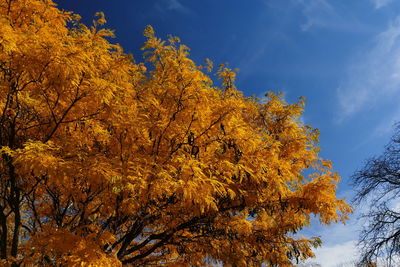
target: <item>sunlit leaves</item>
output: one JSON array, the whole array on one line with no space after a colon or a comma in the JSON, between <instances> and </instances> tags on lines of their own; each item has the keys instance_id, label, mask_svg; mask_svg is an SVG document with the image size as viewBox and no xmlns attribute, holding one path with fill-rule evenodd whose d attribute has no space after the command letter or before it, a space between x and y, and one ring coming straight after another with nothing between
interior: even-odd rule
<instances>
[{"instance_id":1,"label":"sunlit leaves","mask_svg":"<svg viewBox=\"0 0 400 267\"><path fill-rule=\"evenodd\" d=\"M202 265L216 261L232 265L257 266L262 263L288 265L295 259L303 260L313 255L310 249L320 243L318 239L298 237L295 232L310 224L311 215L319 216L321 222L326 224L346 219L350 209L346 203L334 196L339 176L331 171L331 164L318 156L318 132L300 121L305 99L291 105L286 103L282 95L269 93L262 99L244 97L234 86L236 73L223 64L215 74L223 86L219 89L204 71L212 72L212 62L208 60L205 67L198 66L188 57L189 49L180 43L179 38L171 37L166 41L157 37L150 26L145 29L146 42L143 48L146 62L137 64L120 47L109 42L113 32L103 28L105 17L101 12L90 27L80 24L78 16L58 10L51 1L22 0L8 1L0 1L0 133L1 171L0 218L9 234L0 231L1 258L17 260L21 264L38 264L112 266L123 264L183 264Z\"/></svg>"}]
</instances>

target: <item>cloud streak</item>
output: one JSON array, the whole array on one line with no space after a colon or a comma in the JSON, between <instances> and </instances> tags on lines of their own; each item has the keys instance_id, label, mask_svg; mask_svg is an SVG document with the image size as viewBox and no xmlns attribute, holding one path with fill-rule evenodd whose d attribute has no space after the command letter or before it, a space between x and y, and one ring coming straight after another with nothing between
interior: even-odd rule
<instances>
[{"instance_id":1,"label":"cloud streak","mask_svg":"<svg viewBox=\"0 0 400 267\"><path fill-rule=\"evenodd\" d=\"M166 1L167 9L171 10L184 11L182 12L186 11L186 9L178 0L168 0Z\"/></svg>"},{"instance_id":2,"label":"cloud streak","mask_svg":"<svg viewBox=\"0 0 400 267\"><path fill-rule=\"evenodd\" d=\"M323 28L337 31L346 32L358 32L367 30L364 25L362 25L354 15L347 10L343 8L338 8L334 6L327 0L295 0L302 10L303 16L307 19L304 23L300 25L301 31L308 31L314 28Z\"/></svg>"},{"instance_id":3,"label":"cloud streak","mask_svg":"<svg viewBox=\"0 0 400 267\"><path fill-rule=\"evenodd\" d=\"M191 10L185 6L179 1L181 0L161 0L157 2L155 6L156 8L157 9L162 12L169 11L174 11L185 14L190 14L191 12Z\"/></svg>"},{"instance_id":4,"label":"cloud streak","mask_svg":"<svg viewBox=\"0 0 400 267\"><path fill-rule=\"evenodd\" d=\"M379 9L386 6L390 4L393 0L372 0L373 6L374 4L375 9Z\"/></svg>"},{"instance_id":5,"label":"cloud streak","mask_svg":"<svg viewBox=\"0 0 400 267\"><path fill-rule=\"evenodd\" d=\"M348 241L343 243L337 244L330 246L324 246L321 248L316 250L315 254L317 254L315 258L307 262L304 266L309 266L313 264L316 266L330 267L334 267L341 266L341 267L348 266L354 266L354 264L357 260L358 251L356 247L356 241Z\"/></svg>"},{"instance_id":6,"label":"cloud streak","mask_svg":"<svg viewBox=\"0 0 400 267\"><path fill-rule=\"evenodd\" d=\"M323 0L299 0L298 2L303 8L303 14L306 18L306 22L300 26L301 30L306 31L313 27L325 27L330 26L331 22L341 20L334 9L327 1Z\"/></svg>"},{"instance_id":7,"label":"cloud streak","mask_svg":"<svg viewBox=\"0 0 400 267\"><path fill-rule=\"evenodd\" d=\"M351 64L347 71L347 76L341 83L337 91L341 111L339 121L348 118L357 113L362 111L369 110L375 107L380 106L395 98L400 91L400 15L396 19L391 22L388 28L377 36L372 43L372 45L359 54Z\"/></svg>"}]
</instances>

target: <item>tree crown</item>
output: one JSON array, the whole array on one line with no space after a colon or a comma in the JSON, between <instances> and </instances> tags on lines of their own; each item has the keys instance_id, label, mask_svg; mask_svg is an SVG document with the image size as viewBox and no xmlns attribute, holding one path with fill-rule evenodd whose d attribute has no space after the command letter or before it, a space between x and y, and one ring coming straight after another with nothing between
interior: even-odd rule
<instances>
[{"instance_id":1,"label":"tree crown","mask_svg":"<svg viewBox=\"0 0 400 267\"><path fill-rule=\"evenodd\" d=\"M221 65L217 73L223 88L216 87L204 70L212 70L212 64L209 60L207 66L198 66L188 58L188 49L174 36L165 41L156 37L152 27L146 27L144 34L147 40L143 48L149 69L141 63L134 63L121 47L107 41L114 34L101 26L106 22L101 12L91 27L81 24L77 15L59 10L52 1L24 0L0 1L0 149L2 155L0 177L0 257L7 263L72 265L77 264L117 266L121 264L183 264L202 265L215 261L233 265L258 265L262 263L290 265L293 259L303 260L313 255L311 248L320 244L319 238L297 237L296 232L309 224L312 213L319 216L321 224L344 221L351 208L335 195L339 175L331 171L331 163L318 157L318 131L301 123L304 100L288 105L280 95L269 93L262 99L244 97L235 87L235 72ZM310 175L304 176L304 170L309 170Z\"/></svg>"}]
</instances>

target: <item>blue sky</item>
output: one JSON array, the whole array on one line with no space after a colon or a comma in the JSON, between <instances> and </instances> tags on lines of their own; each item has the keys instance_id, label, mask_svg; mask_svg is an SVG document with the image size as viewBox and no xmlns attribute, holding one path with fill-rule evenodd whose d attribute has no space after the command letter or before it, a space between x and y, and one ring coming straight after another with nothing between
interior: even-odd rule
<instances>
[{"instance_id":1,"label":"blue sky","mask_svg":"<svg viewBox=\"0 0 400 267\"><path fill-rule=\"evenodd\" d=\"M115 29L117 37L114 41L121 44L127 52L133 53L137 61L142 61L140 49L144 41L142 34L144 27L149 24L153 26L158 36L165 38L170 34L180 37L183 43L191 48L191 58L201 65L207 57L216 64L228 62L230 67L239 69L237 87L247 95L263 95L270 90L284 92L289 102L297 101L299 96L304 96L307 100L304 122L320 130L321 156L332 160L335 169L343 177L337 195L350 199L353 194L350 184L350 176L369 157L380 153L392 134L392 124L400 119L400 13L400 1L390 0L230 0L148 0L144 1L120 0L116 1L90 0L69 0L58 3L61 8L74 11L82 16L85 23L90 23L96 11L105 12L109 28ZM308 235L320 235L325 242L323 247L316 251L318 257L312 261L328 267L352 260L357 232L361 223L356 221L354 215L347 225L333 225L328 228L315 225L303 232Z\"/></svg>"}]
</instances>

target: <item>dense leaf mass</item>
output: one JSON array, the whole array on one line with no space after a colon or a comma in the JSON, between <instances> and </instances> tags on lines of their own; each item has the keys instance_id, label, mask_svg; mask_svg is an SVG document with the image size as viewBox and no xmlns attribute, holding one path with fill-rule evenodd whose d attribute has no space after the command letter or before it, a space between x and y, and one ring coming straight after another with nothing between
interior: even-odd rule
<instances>
[{"instance_id":1,"label":"dense leaf mass","mask_svg":"<svg viewBox=\"0 0 400 267\"><path fill-rule=\"evenodd\" d=\"M304 101L293 104L286 103L280 95L270 93L262 100L244 97L234 86L235 73L225 66L220 66L216 73L221 82L221 88L215 87L207 73L213 69L209 60L206 66L198 66L188 58L188 50L175 36L163 41L156 37L151 27L145 28L145 63L135 63L120 47L106 40L114 34L102 26L106 21L100 12L91 27L81 24L77 15L59 10L51 0L0 0L0 256L4 263L16 265L104 266L165 264L194 266L212 264L218 261L231 266L290 265L293 260L303 260L313 255L311 248L320 244L320 239L300 237L296 232L309 224L312 214L317 215L324 224L346 219L350 209L346 203L334 196L339 176L331 170L331 164L318 156L318 132L300 122Z\"/></svg>"}]
</instances>

